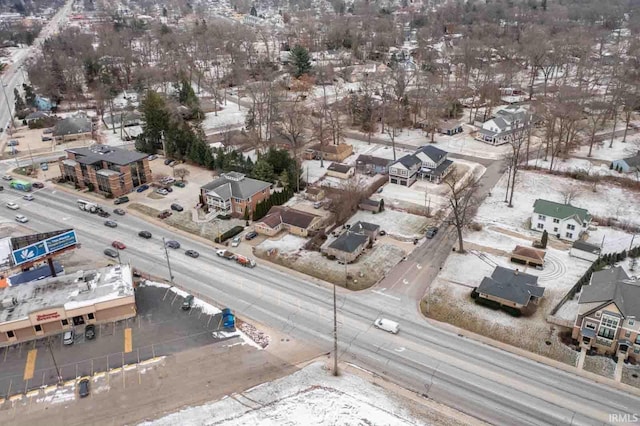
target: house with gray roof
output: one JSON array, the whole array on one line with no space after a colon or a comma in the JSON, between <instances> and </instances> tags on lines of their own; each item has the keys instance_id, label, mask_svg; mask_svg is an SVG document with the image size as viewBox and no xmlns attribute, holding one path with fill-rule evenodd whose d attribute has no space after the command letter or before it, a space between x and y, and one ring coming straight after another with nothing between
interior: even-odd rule
<instances>
[{"instance_id":1,"label":"house with gray roof","mask_svg":"<svg viewBox=\"0 0 640 426\"><path fill-rule=\"evenodd\" d=\"M321 250L329 256L333 256L340 262L353 263L359 255L363 253L365 249L370 242L370 238L363 233L354 232L348 230Z\"/></svg>"},{"instance_id":2,"label":"house with gray roof","mask_svg":"<svg viewBox=\"0 0 640 426\"><path fill-rule=\"evenodd\" d=\"M533 123L532 116L527 109L519 106L511 105L496 112L495 116L483 123L477 134L476 139L492 145L501 145L507 143L515 137L521 137L523 132L526 132Z\"/></svg>"},{"instance_id":3,"label":"house with gray roof","mask_svg":"<svg viewBox=\"0 0 640 426\"><path fill-rule=\"evenodd\" d=\"M599 353L615 355L623 359L630 357L640 360L640 281L636 277L630 278L621 266L594 272L588 285L582 287L578 303L578 311L572 333L573 338L580 341L580 346L587 349L593 349Z\"/></svg>"},{"instance_id":4,"label":"house with gray roof","mask_svg":"<svg viewBox=\"0 0 640 426\"><path fill-rule=\"evenodd\" d=\"M515 270L497 266L490 277L484 277L481 283L476 290L480 298L491 300L506 306L522 310L534 307L530 305L537 305L544 294L545 288L537 285L538 277Z\"/></svg>"},{"instance_id":5,"label":"house with gray roof","mask_svg":"<svg viewBox=\"0 0 640 426\"><path fill-rule=\"evenodd\" d=\"M531 219L531 229L542 232L545 230L551 235L563 240L574 241L578 240L587 229L591 222L592 218L586 209L579 208L568 204L563 204L541 199L537 199L534 203L534 207Z\"/></svg>"},{"instance_id":6,"label":"house with gray roof","mask_svg":"<svg viewBox=\"0 0 640 426\"><path fill-rule=\"evenodd\" d=\"M636 173L640 172L640 153L633 156L621 159L615 160L612 163L612 169L617 170L623 173Z\"/></svg>"},{"instance_id":7,"label":"house with gray roof","mask_svg":"<svg viewBox=\"0 0 640 426\"><path fill-rule=\"evenodd\" d=\"M394 162L389 167L389 183L398 184L404 186L410 186L417 180L419 171L423 162L418 157L413 154L408 154Z\"/></svg>"},{"instance_id":8,"label":"house with gray roof","mask_svg":"<svg viewBox=\"0 0 640 426\"><path fill-rule=\"evenodd\" d=\"M389 165L394 161L387 159L366 154L362 154L357 157L356 163L356 168L357 172L367 174L384 174L388 173Z\"/></svg>"},{"instance_id":9,"label":"house with gray roof","mask_svg":"<svg viewBox=\"0 0 640 426\"><path fill-rule=\"evenodd\" d=\"M79 113L58 121L55 125L53 132L54 139L59 142L65 142L85 138L90 139L92 135L93 126L91 121L85 114Z\"/></svg>"},{"instance_id":10,"label":"house with gray roof","mask_svg":"<svg viewBox=\"0 0 640 426\"><path fill-rule=\"evenodd\" d=\"M427 179L431 182L440 183L453 169L453 161L447 159L448 154L449 153L432 145L425 145L417 150L414 155L421 160L421 166L419 174L423 179Z\"/></svg>"},{"instance_id":11,"label":"house with gray roof","mask_svg":"<svg viewBox=\"0 0 640 426\"><path fill-rule=\"evenodd\" d=\"M236 172L228 172L224 173L213 181L201 187L200 196L200 202L208 212L216 212L221 215L229 215L237 217L242 217L246 210L252 216L258 202L268 199L271 194L272 183L270 183L246 177L244 174Z\"/></svg>"}]
</instances>

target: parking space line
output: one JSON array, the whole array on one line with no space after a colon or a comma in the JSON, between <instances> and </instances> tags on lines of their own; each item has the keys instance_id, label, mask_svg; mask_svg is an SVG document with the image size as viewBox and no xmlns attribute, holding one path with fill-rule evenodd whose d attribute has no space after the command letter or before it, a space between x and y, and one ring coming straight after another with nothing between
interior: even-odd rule
<instances>
[{"instance_id":1,"label":"parking space line","mask_svg":"<svg viewBox=\"0 0 640 426\"><path fill-rule=\"evenodd\" d=\"M132 351L132 332L131 328L126 328L124 331L124 353L128 353Z\"/></svg>"},{"instance_id":2,"label":"parking space line","mask_svg":"<svg viewBox=\"0 0 640 426\"><path fill-rule=\"evenodd\" d=\"M24 372L23 380L27 380L32 379L34 374L37 354L37 349L33 349L28 352Z\"/></svg>"},{"instance_id":3,"label":"parking space line","mask_svg":"<svg viewBox=\"0 0 640 426\"><path fill-rule=\"evenodd\" d=\"M6 362L6 358L8 353L8 348L10 347L5 347L3 362Z\"/></svg>"}]
</instances>

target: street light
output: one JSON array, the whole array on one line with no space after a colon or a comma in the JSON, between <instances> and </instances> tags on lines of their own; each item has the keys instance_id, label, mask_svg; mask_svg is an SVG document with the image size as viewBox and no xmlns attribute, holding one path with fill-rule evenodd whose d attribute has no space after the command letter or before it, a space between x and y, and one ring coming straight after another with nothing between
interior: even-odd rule
<instances>
[{"instance_id":1,"label":"street light","mask_svg":"<svg viewBox=\"0 0 640 426\"><path fill-rule=\"evenodd\" d=\"M47 341L47 346L48 348L54 364L55 369L56 369L58 384L60 386L62 385L63 381L60 371L57 364L51 347L51 343L49 339Z\"/></svg>"},{"instance_id":2,"label":"street light","mask_svg":"<svg viewBox=\"0 0 640 426\"><path fill-rule=\"evenodd\" d=\"M172 272L167 247L164 236L162 239L164 247L167 263L169 274L171 284L173 287L174 281L173 283L174 277L172 274Z\"/></svg>"},{"instance_id":3,"label":"street light","mask_svg":"<svg viewBox=\"0 0 640 426\"><path fill-rule=\"evenodd\" d=\"M10 126L10 128L12 128L14 124L14 118L13 113L5 88L9 86L3 82L5 81L0 80L0 82L5 99L11 119Z\"/></svg>"}]
</instances>

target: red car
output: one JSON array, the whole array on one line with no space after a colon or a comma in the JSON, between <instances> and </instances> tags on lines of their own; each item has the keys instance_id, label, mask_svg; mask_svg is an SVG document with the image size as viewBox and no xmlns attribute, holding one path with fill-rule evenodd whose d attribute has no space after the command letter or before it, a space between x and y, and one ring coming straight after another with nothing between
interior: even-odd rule
<instances>
[{"instance_id":1,"label":"red car","mask_svg":"<svg viewBox=\"0 0 640 426\"><path fill-rule=\"evenodd\" d=\"M113 241L112 243L112 247L116 248L119 250L121 250L126 249L126 245L121 242L117 241Z\"/></svg>"},{"instance_id":2,"label":"red car","mask_svg":"<svg viewBox=\"0 0 640 426\"><path fill-rule=\"evenodd\" d=\"M158 218L163 219L167 218L172 215L172 212L167 210L164 211L158 214Z\"/></svg>"}]
</instances>

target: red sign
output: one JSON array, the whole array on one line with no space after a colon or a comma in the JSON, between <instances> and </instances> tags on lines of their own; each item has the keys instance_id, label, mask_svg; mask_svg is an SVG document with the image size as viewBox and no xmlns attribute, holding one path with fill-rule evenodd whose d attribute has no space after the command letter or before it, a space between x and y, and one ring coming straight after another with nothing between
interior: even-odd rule
<instances>
[{"instance_id":1,"label":"red sign","mask_svg":"<svg viewBox=\"0 0 640 426\"><path fill-rule=\"evenodd\" d=\"M38 322L47 320L59 318L60 317L59 313L55 312L51 312L53 313L41 314L37 315L36 317L36 321L38 321Z\"/></svg>"}]
</instances>

